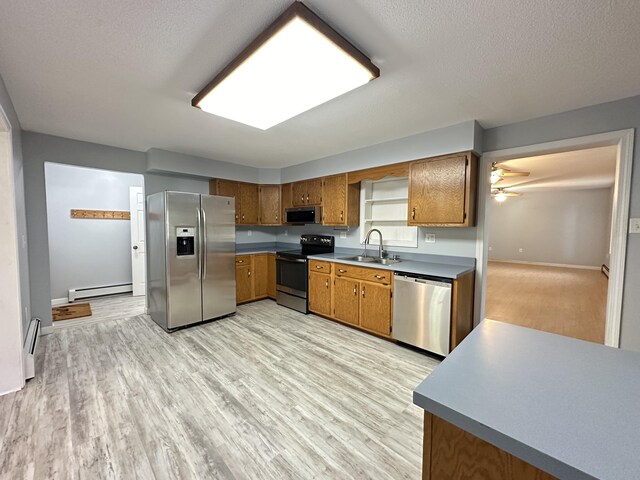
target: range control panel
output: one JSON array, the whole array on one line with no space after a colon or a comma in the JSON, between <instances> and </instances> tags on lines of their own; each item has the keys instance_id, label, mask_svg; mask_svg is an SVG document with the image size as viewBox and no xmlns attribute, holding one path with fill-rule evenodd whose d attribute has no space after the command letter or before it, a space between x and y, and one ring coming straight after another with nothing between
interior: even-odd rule
<instances>
[{"instance_id":1,"label":"range control panel","mask_svg":"<svg viewBox=\"0 0 640 480\"><path fill-rule=\"evenodd\" d=\"M177 249L176 256L191 256L195 255L195 227L177 227L176 230Z\"/></svg>"}]
</instances>

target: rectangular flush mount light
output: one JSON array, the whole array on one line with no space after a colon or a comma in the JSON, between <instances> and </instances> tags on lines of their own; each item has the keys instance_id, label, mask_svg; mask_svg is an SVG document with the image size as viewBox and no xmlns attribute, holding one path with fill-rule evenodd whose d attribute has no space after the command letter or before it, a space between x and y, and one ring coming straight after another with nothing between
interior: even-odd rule
<instances>
[{"instance_id":1,"label":"rectangular flush mount light","mask_svg":"<svg viewBox=\"0 0 640 480\"><path fill-rule=\"evenodd\" d=\"M327 101L354 89L378 77L379 69L361 52L299 1L290 7L225 68L199 93L193 98L192 105L210 113L265 130Z\"/></svg>"}]
</instances>

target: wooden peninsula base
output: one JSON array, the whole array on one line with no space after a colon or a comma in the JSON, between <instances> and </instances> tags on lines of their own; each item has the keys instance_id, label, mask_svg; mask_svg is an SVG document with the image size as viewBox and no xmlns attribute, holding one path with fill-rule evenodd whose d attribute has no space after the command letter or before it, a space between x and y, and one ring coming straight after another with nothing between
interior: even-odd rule
<instances>
[{"instance_id":1,"label":"wooden peninsula base","mask_svg":"<svg viewBox=\"0 0 640 480\"><path fill-rule=\"evenodd\" d=\"M424 424L423 465L422 480L555 480L556 478L477 437L430 413L425 411Z\"/></svg>"}]
</instances>

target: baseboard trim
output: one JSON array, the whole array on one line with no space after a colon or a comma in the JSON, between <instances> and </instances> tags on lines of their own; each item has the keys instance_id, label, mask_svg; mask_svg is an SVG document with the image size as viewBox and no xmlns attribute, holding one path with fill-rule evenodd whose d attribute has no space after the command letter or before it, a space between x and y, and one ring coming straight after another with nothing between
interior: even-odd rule
<instances>
[{"instance_id":1,"label":"baseboard trim","mask_svg":"<svg viewBox=\"0 0 640 480\"><path fill-rule=\"evenodd\" d=\"M540 262L519 261L515 260L498 260L490 259L489 262L504 263L522 264L526 265L543 266L555 267L568 268L578 269L595 270L599 270L602 268L599 266L573 265L569 264L552 263Z\"/></svg>"},{"instance_id":2,"label":"baseboard trim","mask_svg":"<svg viewBox=\"0 0 640 480\"><path fill-rule=\"evenodd\" d=\"M41 336L46 335L52 334L54 330L54 327L52 326L42 326L40 330L41 333L40 334Z\"/></svg>"},{"instance_id":3,"label":"baseboard trim","mask_svg":"<svg viewBox=\"0 0 640 480\"><path fill-rule=\"evenodd\" d=\"M54 307L67 304L69 303L69 301L67 297L62 297L64 298L59 298L51 299L51 306Z\"/></svg>"}]
</instances>

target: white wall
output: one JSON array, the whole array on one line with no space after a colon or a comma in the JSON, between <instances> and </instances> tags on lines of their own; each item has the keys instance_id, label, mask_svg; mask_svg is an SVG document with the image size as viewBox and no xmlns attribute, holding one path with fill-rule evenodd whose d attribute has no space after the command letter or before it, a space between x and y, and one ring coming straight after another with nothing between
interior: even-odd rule
<instances>
[{"instance_id":1,"label":"white wall","mask_svg":"<svg viewBox=\"0 0 640 480\"><path fill-rule=\"evenodd\" d=\"M611 188L600 189L530 192L518 197L512 197L501 203L491 200L490 228L489 232L490 260L509 260L600 267L606 260L609 246L610 230Z\"/></svg>"},{"instance_id":2,"label":"white wall","mask_svg":"<svg viewBox=\"0 0 640 480\"><path fill-rule=\"evenodd\" d=\"M131 255L130 222L121 220L71 219L70 209L122 210L129 211L129 186L144 186L143 175L117 172L50 163L45 163L45 173L50 259L51 299L67 298L69 289L131 283Z\"/></svg>"}]
</instances>

